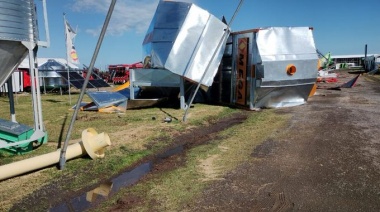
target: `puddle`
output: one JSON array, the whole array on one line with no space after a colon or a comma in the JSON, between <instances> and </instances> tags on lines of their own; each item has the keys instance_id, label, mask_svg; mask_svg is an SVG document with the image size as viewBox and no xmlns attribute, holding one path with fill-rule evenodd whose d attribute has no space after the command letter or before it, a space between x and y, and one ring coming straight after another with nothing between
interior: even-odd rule
<instances>
[{"instance_id":1,"label":"puddle","mask_svg":"<svg viewBox=\"0 0 380 212\"><path fill-rule=\"evenodd\" d=\"M181 153L183 151L184 147L182 145L177 147L176 147L169 150L162 154L158 155L158 159L165 159L171 156Z\"/></svg>"},{"instance_id":2,"label":"puddle","mask_svg":"<svg viewBox=\"0 0 380 212\"><path fill-rule=\"evenodd\" d=\"M112 179L108 182L100 184L98 187L73 198L69 201L64 202L54 207L49 209L50 212L64 212L71 211L69 212L83 211L89 208L93 205L101 202L107 200L108 197L118 192L122 188L131 186L139 181L140 179L151 171L154 164L151 161L140 165L134 169L128 172L126 172ZM169 150L164 153L157 156L158 163L166 158L178 154L182 152L184 148L183 146L179 146Z\"/></svg>"}]
</instances>

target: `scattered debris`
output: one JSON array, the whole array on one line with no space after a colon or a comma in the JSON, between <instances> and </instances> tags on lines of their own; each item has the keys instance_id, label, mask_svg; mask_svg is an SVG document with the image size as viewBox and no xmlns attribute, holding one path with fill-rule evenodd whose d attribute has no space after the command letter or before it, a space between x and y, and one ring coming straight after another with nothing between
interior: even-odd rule
<instances>
[{"instance_id":1,"label":"scattered debris","mask_svg":"<svg viewBox=\"0 0 380 212\"><path fill-rule=\"evenodd\" d=\"M173 120L172 119L171 117L166 117L164 120L164 122L169 123Z\"/></svg>"},{"instance_id":2,"label":"scattered debris","mask_svg":"<svg viewBox=\"0 0 380 212\"><path fill-rule=\"evenodd\" d=\"M317 82L333 83L338 82L337 77L338 79L338 74L334 73L333 72L330 68L329 70L319 70L318 73Z\"/></svg>"},{"instance_id":3,"label":"scattered debris","mask_svg":"<svg viewBox=\"0 0 380 212\"><path fill-rule=\"evenodd\" d=\"M330 86L319 86L316 88L320 89L335 90L341 90L341 88L351 88L355 86L358 79L360 75L360 74L358 75L352 79L340 85L332 87Z\"/></svg>"}]
</instances>

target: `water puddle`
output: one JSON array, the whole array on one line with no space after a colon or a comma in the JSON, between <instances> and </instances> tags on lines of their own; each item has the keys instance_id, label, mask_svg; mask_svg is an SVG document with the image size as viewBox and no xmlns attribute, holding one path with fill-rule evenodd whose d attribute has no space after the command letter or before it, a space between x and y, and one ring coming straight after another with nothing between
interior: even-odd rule
<instances>
[{"instance_id":1,"label":"water puddle","mask_svg":"<svg viewBox=\"0 0 380 212\"><path fill-rule=\"evenodd\" d=\"M151 171L154 164L151 161L140 165L134 169L128 172L126 172L112 179L108 182L100 184L99 186L78 196L73 198L69 201L64 202L54 207L49 209L50 212L64 212L71 211L69 212L83 211L89 208L93 205L101 202L107 200L108 197L118 192L122 188L131 186L139 181L140 179ZM178 146L167 151L157 156L157 163L164 159L182 152L184 148L183 146Z\"/></svg>"},{"instance_id":2,"label":"water puddle","mask_svg":"<svg viewBox=\"0 0 380 212\"><path fill-rule=\"evenodd\" d=\"M185 148L181 145L182 146L178 146L174 148L170 149L162 154L159 154L157 158L163 160L161 159L165 159L171 156L181 153L184 149Z\"/></svg>"}]
</instances>

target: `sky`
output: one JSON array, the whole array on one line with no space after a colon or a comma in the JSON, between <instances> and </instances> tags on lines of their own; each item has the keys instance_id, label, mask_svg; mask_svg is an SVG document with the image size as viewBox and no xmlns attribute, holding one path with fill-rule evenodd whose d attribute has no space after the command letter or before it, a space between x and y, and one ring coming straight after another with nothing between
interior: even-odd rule
<instances>
[{"instance_id":1,"label":"sky","mask_svg":"<svg viewBox=\"0 0 380 212\"><path fill-rule=\"evenodd\" d=\"M380 37L379 16L380 0L256 0L244 0L242 5L231 25L232 31L237 31L265 27L299 27L303 26L312 27L316 48L323 53L330 52L334 55L341 55L364 54L365 45L368 45L368 53L380 53ZM63 13L70 24L77 32L74 43L80 63L79 67L88 66L91 62L98 39L110 5L111 0L46 0L49 26L50 42L50 48L39 48L37 57L58 58L66 58L66 54ZM142 60L142 43L158 4L159 0L117 0L107 31L94 66L104 71L108 65L134 63ZM180 0L193 3L209 12L218 18L225 17L229 23L241 0ZM40 40L45 40L45 30L43 26L42 11L40 0L36 0L37 8L39 15Z\"/></svg>"}]
</instances>

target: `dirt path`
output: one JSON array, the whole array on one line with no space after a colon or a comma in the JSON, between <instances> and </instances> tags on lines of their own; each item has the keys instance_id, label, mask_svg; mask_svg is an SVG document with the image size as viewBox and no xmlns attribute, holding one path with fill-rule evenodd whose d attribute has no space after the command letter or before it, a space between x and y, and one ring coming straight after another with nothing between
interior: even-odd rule
<instances>
[{"instance_id":1,"label":"dirt path","mask_svg":"<svg viewBox=\"0 0 380 212\"><path fill-rule=\"evenodd\" d=\"M380 84L360 77L355 87L350 89L334 90L318 89L317 94L309 100L308 104L297 107L278 109L278 113L292 114L292 120L284 129L284 133L271 138L252 151L252 160L248 163L243 164L237 169L227 175L223 181L218 181L203 191L203 196L193 204L189 204L184 210L197 211L348 211L380 211L380 132L379 128L380 118ZM341 74L341 81L347 81L356 75Z\"/></svg>"}]
</instances>

